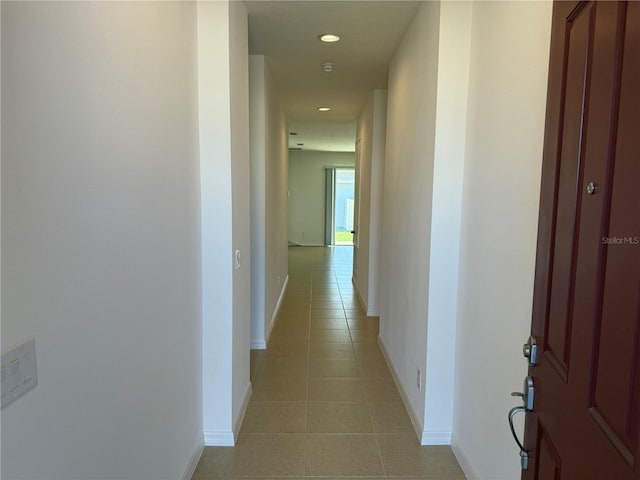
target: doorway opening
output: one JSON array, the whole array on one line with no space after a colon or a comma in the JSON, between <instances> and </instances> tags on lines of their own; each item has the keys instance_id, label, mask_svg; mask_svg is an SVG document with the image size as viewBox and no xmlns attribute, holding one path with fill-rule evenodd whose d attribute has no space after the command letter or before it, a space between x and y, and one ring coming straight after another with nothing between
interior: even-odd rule
<instances>
[{"instance_id":1,"label":"doorway opening","mask_svg":"<svg viewBox=\"0 0 640 480\"><path fill-rule=\"evenodd\" d=\"M326 168L326 199L325 240L326 245L353 246L355 199L355 168Z\"/></svg>"}]
</instances>

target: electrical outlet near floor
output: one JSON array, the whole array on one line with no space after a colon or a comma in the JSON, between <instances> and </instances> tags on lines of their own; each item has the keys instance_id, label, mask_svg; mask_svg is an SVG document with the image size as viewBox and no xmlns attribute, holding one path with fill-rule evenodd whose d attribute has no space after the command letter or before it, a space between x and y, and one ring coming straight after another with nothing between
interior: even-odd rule
<instances>
[{"instance_id":1,"label":"electrical outlet near floor","mask_svg":"<svg viewBox=\"0 0 640 480\"><path fill-rule=\"evenodd\" d=\"M1 355L1 385L0 389L1 397L1 408L5 407L36 386L37 378L35 339L29 338L24 341L11 347Z\"/></svg>"},{"instance_id":2,"label":"electrical outlet near floor","mask_svg":"<svg viewBox=\"0 0 640 480\"><path fill-rule=\"evenodd\" d=\"M417 375L416 379L417 385L418 390L421 391L422 389L422 375L420 369L417 369Z\"/></svg>"}]
</instances>

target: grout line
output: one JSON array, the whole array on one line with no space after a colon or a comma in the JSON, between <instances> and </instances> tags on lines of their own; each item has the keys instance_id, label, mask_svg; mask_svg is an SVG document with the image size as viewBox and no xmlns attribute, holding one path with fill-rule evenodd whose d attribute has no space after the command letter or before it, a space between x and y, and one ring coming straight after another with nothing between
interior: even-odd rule
<instances>
[{"instance_id":1,"label":"grout line","mask_svg":"<svg viewBox=\"0 0 640 480\"><path fill-rule=\"evenodd\" d=\"M307 353L307 374L306 379L305 410L305 429L304 438L303 459L302 470L304 475L306 475L308 450L308 418L309 400L310 380L311 358L311 306L313 299L313 280L311 277L310 286L308 312L308 325L307 340L308 344Z\"/></svg>"}]
</instances>

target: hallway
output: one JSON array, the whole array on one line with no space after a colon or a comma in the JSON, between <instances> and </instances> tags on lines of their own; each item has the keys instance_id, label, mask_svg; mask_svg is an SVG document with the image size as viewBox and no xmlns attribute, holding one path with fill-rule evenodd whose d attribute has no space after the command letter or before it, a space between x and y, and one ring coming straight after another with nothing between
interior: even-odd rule
<instances>
[{"instance_id":1,"label":"hallway","mask_svg":"<svg viewBox=\"0 0 640 480\"><path fill-rule=\"evenodd\" d=\"M352 247L289 247L289 283L267 349L251 351L251 377L253 392L235 447L206 447L192 479L243 477L368 477L390 478L405 477L445 480L461 480L465 478L449 446L420 446L388 367L377 343L378 317L366 317L359 304L352 282Z\"/></svg>"}]
</instances>

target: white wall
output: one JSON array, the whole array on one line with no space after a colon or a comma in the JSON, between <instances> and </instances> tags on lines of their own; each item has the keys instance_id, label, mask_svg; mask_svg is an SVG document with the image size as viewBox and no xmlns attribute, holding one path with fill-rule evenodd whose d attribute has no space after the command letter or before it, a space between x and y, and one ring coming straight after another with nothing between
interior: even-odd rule
<instances>
[{"instance_id":1,"label":"white wall","mask_svg":"<svg viewBox=\"0 0 640 480\"><path fill-rule=\"evenodd\" d=\"M288 241L302 245L324 245L325 203L325 167L353 167L355 163L355 154L351 152L290 151L289 156L289 168L288 187L289 191L288 206Z\"/></svg>"},{"instance_id":2,"label":"white wall","mask_svg":"<svg viewBox=\"0 0 640 480\"><path fill-rule=\"evenodd\" d=\"M251 159L251 245L252 259L251 348L265 349L279 300L286 286L288 264L287 225L287 193L288 155L286 118L268 68L264 56L252 55L250 59Z\"/></svg>"},{"instance_id":3,"label":"white wall","mask_svg":"<svg viewBox=\"0 0 640 480\"><path fill-rule=\"evenodd\" d=\"M518 451L507 428L506 413L516 402L508 393L520 389L527 370L521 351L529 332L530 324L545 108L551 11L550 2L477 2L473 8L467 132L460 259L453 446L471 479L514 480L520 477Z\"/></svg>"},{"instance_id":4,"label":"white wall","mask_svg":"<svg viewBox=\"0 0 640 480\"><path fill-rule=\"evenodd\" d=\"M360 192L359 205L358 256L354 281L360 297L366 308L367 314L371 316L379 316L379 291L382 224L382 211L384 176L384 161L386 138L386 104L387 96L385 90L375 90L358 118L357 125L357 140L360 146L360 160L357 166Z\"/></svg>"},{"instance_id":5,"label":"white wall","mask_svg":"<svg viewBox=\"0 0 640 480\"><path fill-rule=\"evenodd\" d=\"M288 157L288 133L286 117L268 67L265 71L266 94L266 162L267 166L265 174L266 191L265 195L266 213L265 244L266 257L265 280L266 293L265 304L265 342L268 338L279 306L278 304L284 292L288 276Z\"/></svg>"},{"instance_id":6,"label":"white wall","mask_svg":"<svg viewBox=\"0 0 640 480\"><path fill-rule=\"evenodd\" d=\"M425 402L424 423L422 443L449 443L452 431L456 316L458 281L458 262L463 178L465 134L468 83L472 6L472 2L442 2L440 10L437 99L431 224L428 321L427 342L427 360L425 382Z\"/></svg>"},{"instance_id":7,"label":"white wall","mask_svg":"<svg viewBox=\"0 0 640 480\"><path fill-rule=\"evenodd\" d=\"M37 344L38 386L2 411L2 478L57 479L79 478L144 479L177 479L188 473L190 461L197 459L202 443L200 238L196 5L187 3L2 3L2 350L31 335Z\"/></svg>"},{"instance_id":8,"label":"white wall","mask_svg":"<svg viewBox=\"0 0 640 480\"><path fill-rule=\"evenodd\" d=\"M426 372L429 273L433 172L435 140L438 69L438 31L440 8L439 2L424 2L396 51L390 65L387 110L387 128L385 166L381 278L380 341L398 381L414 425L418 433L423 430L425 399L424 391L417 388L417 370L421 371L423 379Z\"/></svg>"},{"instance_id":9,"label":"white wall","mask_svg":"<svg viewBox=\"0 0 640 480\"><path fill-rule=\"evenodd\" d=\"M265 80L265 57L260 55L250 55L249 61L250 142L251 226L251 348L264 348L265 343L265 240L266 218L266 186L265 182L266 166L266 103Z\"/></svg>"},{"instance_id":10,"label":"white wall","mask_svg":"<svg viewBox=\"0 0 640 480\"><path fill-rule=\"evenodd\" d=\"M242 2L198 2L198 62L201 164L203 321L203 418L205 445L233 445L246 403L250 395L249 370L250 302L250 232L249 179L247 14ZM240 269L234 269L234 250L240 250Z\"/></svg>"},{"instance_id":11,"label":"white wall","mask_svg":"<svg viewBox=\"0 0 640 480\"><path fill-rule=\"evenodd\" d=\"M243 416L251 394L251 386L249 377L250 363L251 284L250 205L249 81L248 62L248 14L243 2L229 0L229 48L231 127L232 203L233 215L232 219L233 251L240 251L241 261L240 266L233 271L233 352L231 369L233 374L232 391L232 414L234 435L238 434Z\"/></svg>"}]
</instances>

